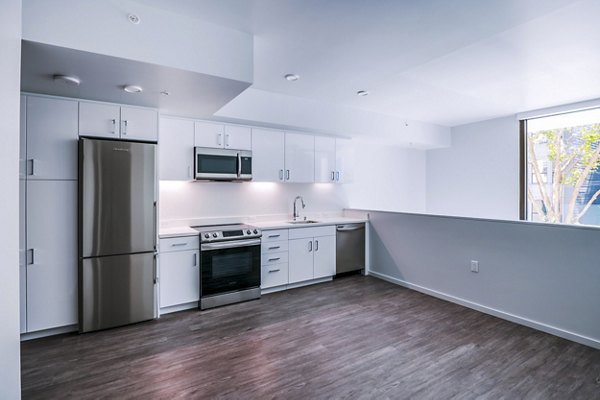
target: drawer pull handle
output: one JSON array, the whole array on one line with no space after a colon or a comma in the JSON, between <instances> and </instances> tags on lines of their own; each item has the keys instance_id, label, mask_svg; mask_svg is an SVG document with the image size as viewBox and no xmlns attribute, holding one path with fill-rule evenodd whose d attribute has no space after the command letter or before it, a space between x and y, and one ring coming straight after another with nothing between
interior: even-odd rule
<instances>
[{"instance_id":1,"label":"drawer pull handle","mask_svg":"<svg viewBox=\"0 0 600 400\"><path fill-rule=\"evenodd\" d=\"M188 244L186 243L175 243L171 244L172 247L176 247L185 246Z\"/></svg>"},{"instance_id":2,"label":"drawer pull handle","mask_svg":"<svg viewBox=\"0 0 600 400\"><path fill-rule=\"evenodd\" d=\"M272 269L274 270L269 270L269 273L279 272L281 270L279 269Z\"/></svg>"},{"instance_id":3,"label":"drawer pull handle","mask_svg":"<svg viewBox=\"0 0 600 400\"><path fill-rule=\"evenodd\" d=\"M267 248L270 250L278 249L282 246L273 246L271 247Z\"/></svg>"},{"instance_id":4,"label":"drawer pull handle","mask_svg":"<svg viewBox=\"0 0 600 400\"><path fill-rule=\"evenodd\" d=\"M271 261L276 261L281 259L281 257L278 257L274 258L270 258L268 259L269 263Z\"/></svg>"},{"instance_id":5,"label":"drawer pull handle","mask_svg":"<svg viewBox=\"0 0 600 400\"><path fill-rule=\"evenodd\" d=\"M268 235L268 238L274 238L282 236L279 234L271 234L273 235Z\"/></svg>"}]
</instances>

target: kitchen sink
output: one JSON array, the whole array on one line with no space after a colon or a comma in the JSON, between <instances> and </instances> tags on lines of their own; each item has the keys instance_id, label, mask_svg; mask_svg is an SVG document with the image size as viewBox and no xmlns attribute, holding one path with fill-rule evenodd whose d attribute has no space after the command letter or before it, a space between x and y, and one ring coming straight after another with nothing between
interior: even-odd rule
<instances>
[{"instance_id":1,"label":"kitchen sink","mask_svg":"<svg viewBox=\"0 0 600 400\"><path fill-rule=\"evenodd\" d=\"M308 224L317 223L320 221L312 220L298 220L294 221L288 221L288 223L293 224Z\"/></svg>"}]
</instances>

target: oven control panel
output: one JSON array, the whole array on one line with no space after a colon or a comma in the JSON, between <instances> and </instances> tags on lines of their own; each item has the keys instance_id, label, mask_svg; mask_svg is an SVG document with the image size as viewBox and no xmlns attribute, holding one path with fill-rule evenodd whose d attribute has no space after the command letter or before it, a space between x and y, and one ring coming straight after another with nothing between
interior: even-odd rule
<instances>
[{"instance_id":1,"label":"oven control panel","mask_svg":"<svg viewBox=\"0 0 600 400\"><path fill-rule=\"evenodd\" d=\"M258 238L262 236L261 230L255 227L247 226L216 226L194 227L193 228L199 231L201 242L207 242L222 241L246 239L254 238Z\"/></svg>"}]
</instances>

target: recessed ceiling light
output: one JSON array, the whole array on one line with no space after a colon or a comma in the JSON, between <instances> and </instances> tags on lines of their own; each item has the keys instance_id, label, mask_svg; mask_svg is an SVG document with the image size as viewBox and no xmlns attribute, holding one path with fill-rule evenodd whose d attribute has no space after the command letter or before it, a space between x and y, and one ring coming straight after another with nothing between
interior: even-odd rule
<instances>
[{"instance_id":1,"label":"recessed ceiling light","mask_svg":"<svg viewBox=\"0 0 600 400\"><path fill-rule=\"evenodd\" d=\"M140 23L141 21L140 17L134 14L129 14L128 17L128 19L131 23L136 25Z\"/></svg>"},{"instance_id":2,"label":"recessed ceiling light","mask_svg":"<svg viewBox=\"0 0 600 400\"><path fill-rule=\"evenodd\" d=\"M65 84L71 86L79 86L81 82L81 80L77 77L76 76L64 75L56 74L58 75L53 75L53 78L55 82L57 82Z\"/></svg>"},{"instance_id":3,"label":"recessed ceiling light","mask_svg":"<svg viewBox=\"0 0 600 400\"><path fill-rule=\"evenodd\" d=\"M283 77L288 81L295 81L299 80L300 77L298 75L294 74L287 74Z\"/></svg>"},{"instance_id":4,"label":"recessed ceiling light","mask_svg":"<svg viewBox=\"0 0 600 400\"><path fill-rule=\"evenodd\" d=\"M123 87L123 90L129 93L139 93L143 91L143 88L139 86L135 85L127 85Z\"/></svg>"},{"instance_id":5,"label":"recessed ceiling light","mask_svg":"<svg viewBox=\"0 0 600 400\"><path fill-rule=\"evenodd\" d=\"M357 95L363 97L369 95L369 92L364 90L360 90L356 92Z\"/></svg>"}]
</instances>

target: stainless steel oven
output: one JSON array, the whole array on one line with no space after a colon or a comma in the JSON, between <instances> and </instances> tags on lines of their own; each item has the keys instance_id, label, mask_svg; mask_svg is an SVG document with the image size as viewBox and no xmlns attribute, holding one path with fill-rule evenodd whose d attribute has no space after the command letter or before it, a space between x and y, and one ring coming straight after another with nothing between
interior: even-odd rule
<instances>
[{"instance_id":1,"label":"stainless steel oven","mask_svg":"<svg viewBox=\"0 0 600 400\"><path fill-rule=\"evenodd\" d=\"M200 303L200 309L206 309L232 303L260 298L261 270L261 232L256 228L243 225L227 225L224 226L194 227L200 231L201 246L200 279L201 294Z\"/></svg>"}]
</instances>

